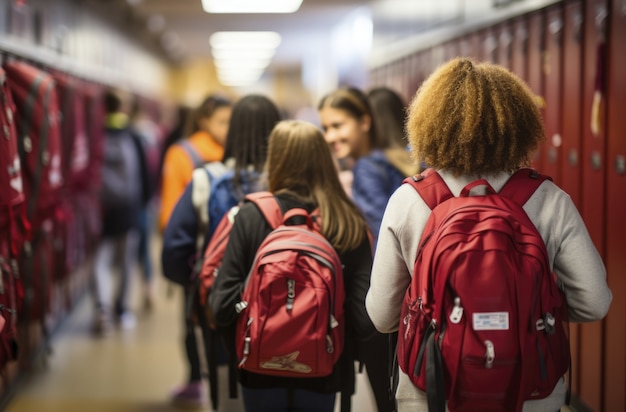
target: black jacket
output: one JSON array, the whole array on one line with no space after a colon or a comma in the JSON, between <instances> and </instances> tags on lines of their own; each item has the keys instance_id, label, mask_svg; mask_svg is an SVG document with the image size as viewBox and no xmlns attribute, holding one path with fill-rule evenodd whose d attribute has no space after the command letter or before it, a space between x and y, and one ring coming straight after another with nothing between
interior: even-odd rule
<instances>
[{"instance_id":1,"label":"black jacket","mask_svg":"<svg viewBox=\"0 0 626 412\"><path fill-rule=\"evenodd\" d=\"M331 376L316 378L286 378L254 374L240 369L239 377L242 385L251 388L264 388L279 387L309 390L326 393L338 392L342 390L354 391L354 359L356 342L365 340L373 334L375 330L365 310L365 297L369 288L372 259L371 246L367 238L357 249L339 255L342 262L346 296L345 305L346 331L344 351ZM239 212L235 221L221 267L220 272L210 296L209 301L218 326L226 330L232 355L234 355L234 328L237 316L235 305L240 299L245 280L252 266L256 251L271 229L258 208L252 203L245 203ZM310 211L314 210L314 205L304 205L289 196L277 196L283 212L295 207L301 207Z\"/></svg>"}]
</instances>

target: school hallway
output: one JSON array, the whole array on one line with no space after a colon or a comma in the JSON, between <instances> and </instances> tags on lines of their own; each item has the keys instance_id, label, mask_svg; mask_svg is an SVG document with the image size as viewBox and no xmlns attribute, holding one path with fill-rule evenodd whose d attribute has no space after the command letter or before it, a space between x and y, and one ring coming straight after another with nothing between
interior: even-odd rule
<instances>
[{"instance_id":1,"label":"school hallway","mask_svg":"<svg viewBox=\"0 0 626 412\"><path fill-rule=\"evenodd\" d=\"M170 393L185 380L186 372L182 340L181 304L182 296L181 289L175 286L169 290L167 282L157 270L155 277L154 304L151 312L141 311L141 284L139 271L133 279L134 307L137 318L137 324L134 330L121 330L117 328L105 338L98 338L91 335L92 303L89 295L83 296L52 337L51 342L52 353L47 357L46 365L39 368L19 385L15 395L4 411L9 412L170 412L179 411L170 402ZM364 412L375 412L376 408L365 373L357 375L357 393L353 398L353 411ZM244 411L240 400L229 400L227 394L226 371L221 369L223 378L220 382L220 406L218 411L231 412ZM157 263L160 249L160 239L154 236L152 246L153 261ZM192 409L207 411L213 410L208 405L203 409Z\"/></svg>"}]
</instances>

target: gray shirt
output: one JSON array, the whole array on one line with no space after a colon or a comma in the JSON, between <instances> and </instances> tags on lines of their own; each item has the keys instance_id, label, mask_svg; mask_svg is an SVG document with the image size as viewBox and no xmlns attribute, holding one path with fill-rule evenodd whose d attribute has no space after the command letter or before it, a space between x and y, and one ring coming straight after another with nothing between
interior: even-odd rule
<instances>
[{"instance_id":1,"label":"gray shirt","mask_svg":"<svg viewBox=\"0 0 626 412\"><path fill-rule=\"evenodd\" d=\"M602 319L608 311L613 296L607 285L605 267L574 204L568 195L550 181L545 181L523 207L541 235L546 245L551 264L565 293L569 307L570 322L587 322ZM390 198L383 218L373 265L370 289L366 298L366 308L375 326L380 332L389 333L397 330L403 298L411 279L418 244L431 211L414 189L408 185L402 185ZM408 377L401 372L397 395L399 410L428 411L425 394L413 385ZM557 410L563 405L566 388L563 378L549 397L541 400L529 401L524 404L524 411L535 411ZM478 176L464 176L456 177L448 171L438 171L454 195L458 196L464 186L480 177ZM500 190L511 174L501 173L494 176L480 176L489 182L496 191Z\"/></svg>"}]
</instances>

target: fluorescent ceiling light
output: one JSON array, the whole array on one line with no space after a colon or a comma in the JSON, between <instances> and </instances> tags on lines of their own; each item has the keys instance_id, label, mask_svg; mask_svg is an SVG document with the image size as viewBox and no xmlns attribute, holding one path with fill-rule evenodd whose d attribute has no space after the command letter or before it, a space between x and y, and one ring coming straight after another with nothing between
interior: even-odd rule
<instances>
[{"instance_id":1,"label":"fluorescent ceiling light","mask_svg":"<svg viewBox=\"0 0 626 412\"><path fill-rule=\"evenodd\" d=\"M209 41L213 49L227 49L232 50L245 48L262 49L276 49L281 41L281 37L278 33L269 31L234 31L230 32L217 32L211 35Z\"/></svg>"},{"instance_id":2,"label":"fluorescent ceiling light","mask_svg":"<svg viewBox=\"0 0 626 412\"><path fill-rule=\"evenodd\" d=\"M219 49L212 49L212 55L215 60L235 60L239 61L244 60L271 60L275 53L275 50L271 49L239 49L235 50Z\"/></svg>"},{"instance_id":3,"label":"fluorescent ceiling light","mask_svg":"<svg viewBox=\"0 0 626 412\"><path fill-rule=\"evenodd\" d=\"M250 60L246 61L234 60L215 60L214 65L220 70L229 70L238 69L243 66L248 69L264 69L269 65L270 61L268 60Z\"/></svg>"},{"instance_id":4,"label":"fluorescent ceiling light","mask_svg":"<svg viewBox=\"0 0 626 412\"><path fill-rule=\"evenodd\" d=\"M203 10L208 13L292 13L298 10L303 0L202 0Z\"/></svg>"}]
</instances>

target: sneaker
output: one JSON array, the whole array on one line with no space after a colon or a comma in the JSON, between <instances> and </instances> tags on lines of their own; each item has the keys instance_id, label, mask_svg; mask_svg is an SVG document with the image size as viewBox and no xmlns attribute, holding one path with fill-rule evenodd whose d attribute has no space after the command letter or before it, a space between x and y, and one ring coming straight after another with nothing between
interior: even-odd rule
<instances>
[{"instance_id":1,"label":"sneaker","mask_svg":"<svg viewBox=\"0 0 626 412\"><path fill-rule=\"evenodd\" d=\"M204 390L204 386L202 382L191 382L175 391L172 395L172 402L174 406L186 409L197 409L205 407L207 402Z\"/></svg>"},{"instance_id":2,"label":"sneaker","mask_svg":"<svg viewBox=\"0 0 626 412\"><path fill-rule=\"evenodd\" d=\"M121 330L133 330L136 326L136 319L133 313L129 311L123 311L117 318L117 322Z\"/></svg>"}]
</instances>

